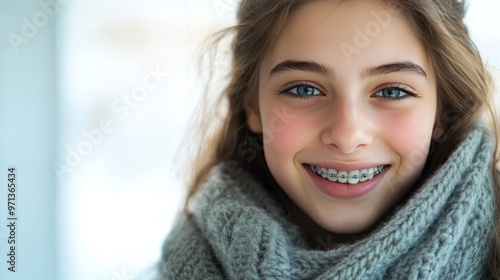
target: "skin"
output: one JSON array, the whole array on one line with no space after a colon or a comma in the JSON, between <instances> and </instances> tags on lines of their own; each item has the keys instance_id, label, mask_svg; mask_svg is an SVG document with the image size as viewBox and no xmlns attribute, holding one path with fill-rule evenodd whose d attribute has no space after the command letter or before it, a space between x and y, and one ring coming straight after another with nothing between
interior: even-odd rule
<instances>
[{"instance_id":1,"label":"skin","mask_svg":"<svg viewBox=\"0 0 500 280\"><path fill-rule=\"evenodd\" d=\"M252 132L264 134L264 151L267 164L274 178L307 221L303 223L312 231L351 235L365 231L374 225L407 194L414 185L424 168L435 123L437 102L436 80L432 65L423 45L401 13L377 1L309 1L295 11L277 41L263 61L260 71L258 108L247 107L247 122ZM360 197L339 199L328 195L319 190L308 169L311 163L337 164L348 167L357 164L377 163L388 166L379 183L371 192ZM296 66L294 70L286 67L275 67L285 61L301 61L310 67ZM369 41L360 42L360 32L365 34ZM311 66L311 62L322 65L322 71ZM297 93L314 94L300 99ZM397 63L400 67L385 67Z\"/></svg>"}]
</instances>

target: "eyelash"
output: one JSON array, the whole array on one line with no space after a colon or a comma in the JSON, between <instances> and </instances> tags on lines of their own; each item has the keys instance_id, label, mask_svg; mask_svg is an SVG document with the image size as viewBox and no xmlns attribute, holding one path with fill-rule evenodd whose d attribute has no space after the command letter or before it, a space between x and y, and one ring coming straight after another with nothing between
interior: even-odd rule
<instances>
[{"instance_id":1,"label":"eyelash","mask_svg":"<svg viewBox=\"0 0 500 280\"><path fill-rule=\"evenodd\" d=\"M395 102L403 100L408 98L415 97L413 98L419 97L412 89L405 85L401 84L388 84L384 85L373 94L372 96L378 97L383 99L386 100ZM384 90L398 90L404 93L405 93L405 95L401 97L396 97L392 98L381 96L376 96L374 95Z\"/></svg>"},{"instance_id":2,"label":"eyelash","mask_svg":"<svg viewBox=\"0 0 500 280\"><path fill-rule=\"evenodd\" d=\"M320 95L303 95L295 94L291 92L290 91L299 87L308 87L318 91L323 95L324 95L323 91L319 89L317 87L310 84L306 81L302 81L304 82L299 82L293 83L288 87L285 89L281 91L279 91L279 94L284 94L293 98L304 99L309 99Z\"/></svg>"},{"instance_id":3,"label":"eyelash","mask_svg":"<svg viewBox=\"0 0 500 280\"><path fill-rule=\"evenodd\" d=\"M395 97L393 98L381 96L374 96L381 98L385 100L394 102L403 100L412 97L420 97L416 93L407 86L400 84L386 84L377 90L372 96L384 90L398 90L406 94L401 97ZM316 96L321 96L319 95L301 95L289 92L299 87L308 87L318 91L324 95L323 91L305 81L306 82L300 82L294 83L285 89L279 92L279 94L284 94L293 98L304 99L310 99Z\"/></svg>"}]
</instances>

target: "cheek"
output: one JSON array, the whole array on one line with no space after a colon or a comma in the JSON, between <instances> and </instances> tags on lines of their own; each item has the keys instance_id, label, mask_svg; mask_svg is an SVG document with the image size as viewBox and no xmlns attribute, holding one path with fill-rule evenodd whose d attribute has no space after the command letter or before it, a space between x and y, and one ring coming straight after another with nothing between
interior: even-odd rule
<instances>
[{"instance_id":1,"label":"cheek","mask_svg":"<svg viewBox=\"0 0 500 280\"><path fill-rule=\"evenodd\" d=\"M313 134L311 123L306 116L298 111L285 106L279 107L267 108L261 112L262 114L262 118L264 145L266 155L273 156L285 157L289 158L294 156L298 152L306 145ZM268 158L271 160L278 161L278 158Z\"/></svg>"},{"instance_id":2,"label":"cheek","mask_svg":"<svg viewBox=\"0 0 500 280\"><path fill-rule=\"evenodd\" d=\"M425 164L428 155L434 122L434 117L435 113L429 112L423 112L420 110L409 110L392 116L387 122L391 126L386 126L383 133L386 144L399 158L399 167L397 176L405 180L409 180L414 179L419 176Z\"/></svg>"}]
</instances>

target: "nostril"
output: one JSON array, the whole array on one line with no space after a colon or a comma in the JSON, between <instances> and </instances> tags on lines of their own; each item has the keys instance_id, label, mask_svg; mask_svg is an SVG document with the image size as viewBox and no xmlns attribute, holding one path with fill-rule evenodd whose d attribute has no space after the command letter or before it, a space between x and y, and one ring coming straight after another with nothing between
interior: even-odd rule
<instances>
[{"instance_id":1,"label":"nostril","mask_svg":"<svg viewBox=\"0 0 500 280\"><path fill-rule=\"evenodd\" d=\"M322 143L332 149L344 154L349 154L364 148L368 146L373 142L373 138L370 133L359 127L340 128L336 128L332 127L324 131L321 137Z\"/></svg>"}]
</instances>

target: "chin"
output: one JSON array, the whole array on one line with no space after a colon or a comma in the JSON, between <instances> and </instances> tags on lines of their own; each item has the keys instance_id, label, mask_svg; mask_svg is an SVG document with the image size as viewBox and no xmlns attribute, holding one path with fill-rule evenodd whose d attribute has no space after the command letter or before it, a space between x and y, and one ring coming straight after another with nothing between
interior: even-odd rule
<instances>
[{"instance_id":1,"label":"chin","mask_svg":"<svg viewBox=\"0 0 500 280\"><path fill-rule=\"evenodd\" d=\"M324 229L330 232L340 234L355 234L362 233L368 231L375 226L377 222L380 218L376 216L367 215L364 219L359 217L353 218L348 217L343 219L336 219L332 221L330 217L326 220L316 221L315 222Z\"/></svg>"}]
</instances>

